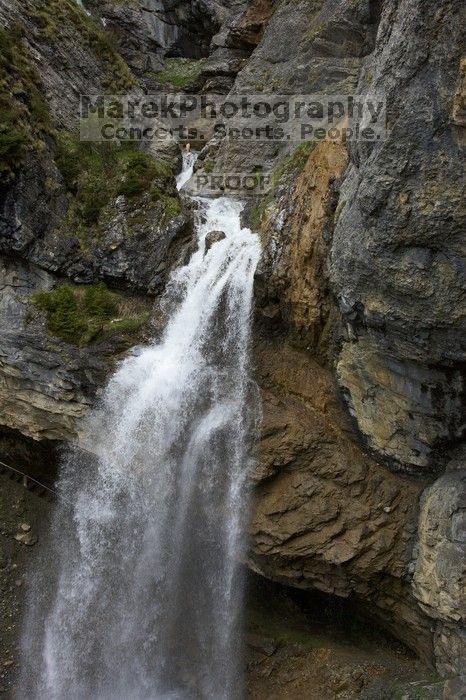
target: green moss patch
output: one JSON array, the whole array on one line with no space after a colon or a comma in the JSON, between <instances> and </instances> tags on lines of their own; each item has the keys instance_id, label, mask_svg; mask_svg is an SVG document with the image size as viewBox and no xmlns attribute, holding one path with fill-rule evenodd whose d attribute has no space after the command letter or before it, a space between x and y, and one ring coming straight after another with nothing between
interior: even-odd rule
<instances>
[{"instance_id":1,"label":"green moss patch","mask_svg":"<svg viewBox=\"0 0 466 700\"><path fill-rule=\"evenodd\" d=\"M211 159L207 159L202 163L205 172L207 173L211 173L214 171L215 165L215 161Z\"/></svg>"},{"instance_id":2,"label":"green moss patch","mask_svg":"<svg viewBox=\"0 0 466 700\"><path fill-rule=\"evenodd\" d=\"M32 63L29 51L23 40L21 27L16 26L9 29L0 28L0 184L10 182L21 165L28 150L39 146L44 133L51 131L49 112L42 93L40 78Z\"/></svg>"},{"instance_id":3,"label":"green moss patch","mask_svg":"<svg viewBox=\"0 0 466 700\"><path fill-rule=\"evenodd\" d=\"M178 198L167 194L156 188L152 188L150 192L151 202L153 206L159 201L163 203L164 209L163 222L166 223L180 214L181 210L180 202Z\"/></svg>"},{"instance_id":4,"label":"green moss patch","mask_svg":"<svg viewBox=\"0 0 466 700\"><path fill-rule=\"evenodd\" d=\"M303 169L310 155L318 143L315 141L304 141L298 146L287 156L283 159L275 169L273 173L273 179L275 184L277 184L285 177L291 174L298 175Z\"/></svg>"},{"instance_id":5,"label":"green moss patch","mask_svg":"<svg viewBox=\"0 0 466 700\"><path fill-rule=\"evenodd\" d=\"M264 218L265 212L267 208L273 200L273 195L270 193L260 198L258 202L251 208L250 216L252 229L255 231L258 231Z\"/></svg>"},{"instance_id":6,"label":"green moss patch","mask_svg":"<svg viewBox=\"0 0 466 700\"><path fill-rule=\"evenodd\" d=\"M140 329L148 320L150 315L148 311L137 310L129 304L124 297L108 290L104 282L94 284L85 287L69 284L65 284L50 291L43 291L32 295L31 300L34 305L46 314L49 330L55 335L68 342L81 346L104 340L112 335L134 333Z\"/></svg>"},{"instance_id":7,"label":"green moss patch","mask_svg":"<svg viewBox=\"0 0 466 700\"><path fill-rule=\"evenodd\" d=\"M154 79L161 84L170 84L179 87L183 87L194 82L200 76L205 64L205 59L179 58L170 58L166 59L164 69L153 74Z\"/></svg>"}]
</instances>

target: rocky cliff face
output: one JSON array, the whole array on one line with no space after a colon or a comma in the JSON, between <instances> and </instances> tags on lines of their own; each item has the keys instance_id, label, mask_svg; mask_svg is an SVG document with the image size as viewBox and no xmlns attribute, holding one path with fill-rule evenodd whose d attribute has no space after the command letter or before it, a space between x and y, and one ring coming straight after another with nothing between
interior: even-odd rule
<instances>
[{"instance_id":1,"label":"rocky cliff face","mask_svg":"<svg viewBox=\"0 0 466 700\"><path fill-rule=\"evenodd\" d=\"M274 144L209 143L199 162L213 159L216 170L252 171L257 164L280 169L274 196L249 208L249 215L262 232L263 256L256 278L255 362L263 399L263 428L255 480L255 510L251 526L250 567L267 577L301 589L316 589L352 599L445 674L462 672L466 642L463 607L465 546L464 461L464 267L461 216L461 148L464 144L464 64L461 60L461 3L411 0L367 0L194 3L87 3L88 9L108 25L102 29L67 0L54 18L31 0L24 3L0 2L0 23L10 29L20 22L31 67L38 71L52 127L35 135L16 173L0 187L2 270L0 309L3 331L0 346L0 425L41 441L79 440L79 425L116 359L138 336L108 336L93 345L77 347L52 333L42 312L30 302L33 292L53 289L63 278L75 283L104 281L131 306L158 295L190 236L189 213L178 200L172 184L179 156L176 145L170 149L171 169L152 170L135 198L110 188L94 221L82 223L87 180L63 170L56 128L72 133L78 93L120 89L142 91L158 80L166 57L203 58L200 88L286 94L382 91L387 97L389 137L375 146L322 142L293 154Z\"/></svg>"},{"instance_id":2,"label":"rocky cliff face","mask_svg":"<svg viewBox=\"0 0 466 700\"><path fill-rule=\"evenodd\" d=\"M77 440L79 419L87 412L119 353L132 342L129 338L112 332L103 342L78 348L50 332L44 317L31 302L34 293L51 289L61 282L90 283L103 280L120 294L118 310L125 320L140 318L153 303L145 298L162 292L170 268L178 261L181 249L192 237L189 216L183 212L175 187L174 175L180 164L180 149L174 142L164 146L163 159L121 148L80 146L76 133L79 95L98 91L141 90L137 79L101 28L73 2L43 4L29 0L24 3L0 3L0 21L2 25L2 77L5 81L2 96L5 114L12 113L15 121L4 126L5 139L22 139L15 155L15 172L3 170L0 186L0 251L2 258L0 305L2 332L0 371L1 425L38 440ZM41 109L39 125L33 107L38 101Z\"/></svg>"},{"instance_id":3,"label":"rocky cliff face","mask_svg":"<svg viewBox=\"0 0 466 700\"><path fill-rule=\"evenodd\" d=\"M340 192L341 214L334 232L330 264L332 285L350 336L344 344L336 368L349 408L370 448L381 458L415 471L440 469L449 460L448 449L464 438L465 297L464 292L464 215L461 211L462 188L461 126L453 121L453 102L460 79L462 45L458 3L424 4L422 10L417 3L385 3L374 52L365 63L358 90L382 90L387 96L389 135L383 145L368 152L360 148L351 148L349 168Z\"/></svg>"},{"instance_id":4,"label":"rocky cliff face","mask_svg":"<svg viewBox=\"0 0 466 700\"><path fill-rule=\"evenodd\" d=\"M446 673L460 670L465 654L464 612L459 610L465 579L463 536L457 534L456 518L464 526L465 512L458 502L464 476L464 458L461 446L464 435L464 261L461 257L461 118L453 115L461 87L461 40L455 29L461 8L452 2L426 16L418 3L338 3L338 7L307 5L312 38L304 83L299 77L304 43L276 64L267 53L267 35L279 47L288 30L271 24L250 62L272 73L286 92L291 79L297 92L310 81L315 91L324 79L328 91L336 84L339 92L383 89L387 96L389 137L376 147L324 143L317 145L302 163L280 179L274 198L262 208L263 259L257 276L258 328L258 365L264 393L263 458L258 465L258 504L252 527L252 566L265 575L303 587L314 587L353 597ZM451 567L450 606L439 602L440 580ZM446 468L449 475L428 486L432 478ZM454 46L440 39L448 31Z\"/></svg>"}]
</instances>

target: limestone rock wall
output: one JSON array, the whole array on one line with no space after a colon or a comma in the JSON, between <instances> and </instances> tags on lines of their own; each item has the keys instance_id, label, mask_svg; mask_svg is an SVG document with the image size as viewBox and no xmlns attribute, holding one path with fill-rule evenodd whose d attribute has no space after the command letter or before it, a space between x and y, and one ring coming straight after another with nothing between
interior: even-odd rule
<instances>
[{"instance_id":1,"label":"limestone rock wall","mask_svg":"<svg viewBox=\"0 0 466 700\"><path fill-rule=\"evenodd\" d=\"M436 621L434 641L440 670L445 674L454 673L462 666L466 657L466 562L465 558L466 538L466 473L464 469L449 471L423 493L419 523L419 548L414 575L413 591L423 610Z\"/></svg>"},{"instance_id":2,"label":"limestone rock wall","mask_svg":"<svg viewBox=\"0 0 466 700\"><path fill-rule=\"evenodd\" d=\"M77 436L77 425L88 410L94 397L95 388L103 381L105 364L95 353L83 352L47 335L40 320L28 319L28 298L31 293L50 288L55 280L47 273L32 267L19 260L5 260L1 263L0 318L2 332L0 350L0 387L1 425L38 440L75 440Z\"/></svg>"},{"instance_id":3,"label":"limestone rock wall","mask_svg":"<svg viewBox=\"0 0 466 700\"><path fill-rule=\"evenodd\" d=\"M257 505L252 527L251 565L266 576L300 587L315 587L352 597L446 674L461 673L465 661L463 616L465 544L457 533L464 527L463 493L464 387L464 228L461 214L463 117L458 105L462 91L460 3L437 4L404 2L352 3L351 21L346 14L351 3L341 3L330 11L326 2L313 7L313 50L323 52L311 62L307 78L321 75L328 91L334 87L335 61L354 72L346 90L382 90L388 101L388 138L374 148L352 143L340 147L321 143L311 152L303 168L282 178L272 201L264 205L261 228L265 250L256 279L258 376L264 391L264 419ZM271 24L248 66L263 59L262 69L298 78L297 59L291 51L274 63L265 52L268 40L281 42ZM369 17L365 34L356 31L355 23ZM242 168L251 156L240 152ZM448 476L432 481L448 466ZM388 492L395 499L383 506ZM325 42L338 37L332 49Z\"/></svg>"},{"instance_id":4,"label":"limestone rock wall","mask_svg":"<svg viewBox=\"0 0 466 700\"><path fill-rule=\"evenodd\" d=\"M77 347L49 333L44 317L31 303L31 295L38 291L49 290L64 281L86 283L102 280L128 295L128 304L139 308L142 295L157 296L163 289L170 270L178 261L184 245L191 242L192 228L189 216L181 210L173 174L162 175L151 184L162 188L164 197L154 204L148 191L135 201L121 196L109 202L95 236L79 236L67 217L72 198L57 163L59 132L75 133L77 129L79 95L114 90L116 80L122 89L141 91L136 78L120 55L112 48L108 48L103 30L71 0L44 8L39 0L27 0L23 3L0 1L0 26L5 32L17 31L22 53L28 57L27 69L37 74L47 111L44 131L34 134L13 179L0 185L0 428L12 429L37 441L77 441L81 420L87 413L123 347L118 339L88 347ZM174 143L165 144L166 154L176 167L180 157L180 148ZM19 74L16 88L19 101L14 107L20 112L25 79ZM98 172L94 186L97 191L107 173ZM179 207L171 217L166 216L168 202ZM143 300L142 305L146 311L152 302ZM9 95L1 95L6 103Z\"/></svg>"},{"instance_id":5,"label":"limestone rock wall","mask_svg":"<svg viewBox=\"0 0 466 700\"><path fill-rule=\"evenodd\" d=\"M340 191L340 216L334 231L330 260L331 282L348 335L338 359L337 373L349 408L365 440L379 457L415 471L438 470L448 459L448 448L465 438L464 405L465 315L466 305L464 281L464 182L461 125L455 121L453 107L461 76L463 9L461 2L403 2L384 2L374 52L365 60L357 90L379 91L387 97L387 139L371 148L355 144L350 150L350 165Z\"/></svg>"}]
</instances>

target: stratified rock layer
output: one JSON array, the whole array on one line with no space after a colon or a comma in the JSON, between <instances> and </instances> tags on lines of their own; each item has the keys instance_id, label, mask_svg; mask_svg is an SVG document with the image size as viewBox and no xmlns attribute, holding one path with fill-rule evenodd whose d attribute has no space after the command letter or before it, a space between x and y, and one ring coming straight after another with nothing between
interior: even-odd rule
<instances>
[{"instance_id":1,"label":"stratified rock layer","mask_svg":"<svg viewBox=\"0 0 466 700\"><path fill-rule=\"evenodd\" d=\"M414 575L413 591L423 610L431 617L437 621L434 640L440 670L446 674L456 673L462 666L466 657L466 561L465 557L466 535L466 470L448 472L423 493L419 525L419 548Z\"/></svg>"}]
</instances>

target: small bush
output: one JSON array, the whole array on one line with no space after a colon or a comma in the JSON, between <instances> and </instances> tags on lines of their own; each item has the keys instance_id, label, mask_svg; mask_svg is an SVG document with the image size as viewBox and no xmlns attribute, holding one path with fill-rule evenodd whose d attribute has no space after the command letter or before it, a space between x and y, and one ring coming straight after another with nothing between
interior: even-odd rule
<instances>
[{"instance_id":1,"label":"small bush","mask_svg":"<svg viewBox=\"0 0 466 700\"><path fill-rule=\"evenodd\" d=\"M176 217L181 213L181 209L179 201L177 198L166 195L164 195L163 200L165 205L164 220L166 222Z\"/></svg>"},{"instance_id":2,"label":"small bush","mask_svg":"<svg viewBox=\"0 0 466 700\"><path fill-rule=\"evenodd\" d=\"M106 318L116 313L117 307L115 297L108 289L104 283L100 282L86 287L84 292L83 309L88 315L101 318Z\"/></svg>"},{"instance_id":3,"label":"small bush","mask_svg":"<svg viewBox=\"0 0 466 700\"><path fill-rule=\"evenodd\" d=\"M25 135L9 125L0 126L0 159L10 167L13 167L16 158L21 156L23 149L27 143L27 139Z\"/></svg>"},{"instance_id":4,"label":"small bush","mask_svg":"<svg viewBox=\"0 0 466 700\"><path fill-rule=\"evenodd\" d=\"M78 312L78 302L74 292L70 285L64 285L50 292L40 292L34 295L33 302L47 314L49 329L55 334L71 342L77 342L84 332L85 328L84 320Z\"/></svg>"},{"instance_id":5,"label":"small bush","mask_svg":"<svg viewBox=\"0 0 466 700\"><path fill-rule=\"evenodd\" d=\"M124 165L123 179L117 190L117 194L126 196L131 198L139 195L148 190L153 180L159 177L165 178L173 175L172 170L168 164L161 161L157 161L148 154L141 151L130 151L127 153L123 153L121 159Z\"/></svg>"},{"instance_id":6,"label":"small bush","mask_svg":"<svg viewBox=\"0 0 466 700\"><path fill-rule=\"evenodd\" d=\"M110 292L104 283L100 282L83 288L75 285L65 284L50 291L38 292L32 296L31 301L46 314L49 331L68 342L82 346L87 345L98 340L103 340L110 335L135 333L149 318L149 313L135 313L128 311L124 303L119 304L120 299L116 293ZM113 318L120 314L121 318Z\"/></svg>"},{"instance_id":7,"label":"small bush","mask_svg":"<svg viewBox=\"0 0 466 700\"><path fill-rule=\"evenodd\" d=\"M102 210L117 196L123 195L129 199L134 199L153 189L152 184L156 179L167 180L173 177L173 167L166 161L155 159L151 155L140 150L132 143L117 144L112 142L98 143L79 142L67 132L60 132L57 140L56 163L63 176L67 188L74 196L71 208L71 224L76 231L81 225L92 226L98 223Z\"/></svg>"},{"instance_id":8,"label":"small bush","mask_svg":"<svg viewBox=\"0 0 466 700\"><path fill-rule=\"evenodd\" d=\"M150 192L151 199L153 203L162 202L165 208L163 218L164 224L170 220L181 213L181 208L179 200L175 197L166 194L162 192L157 188L152 188Z\"/></svg>"}]
</instances>

